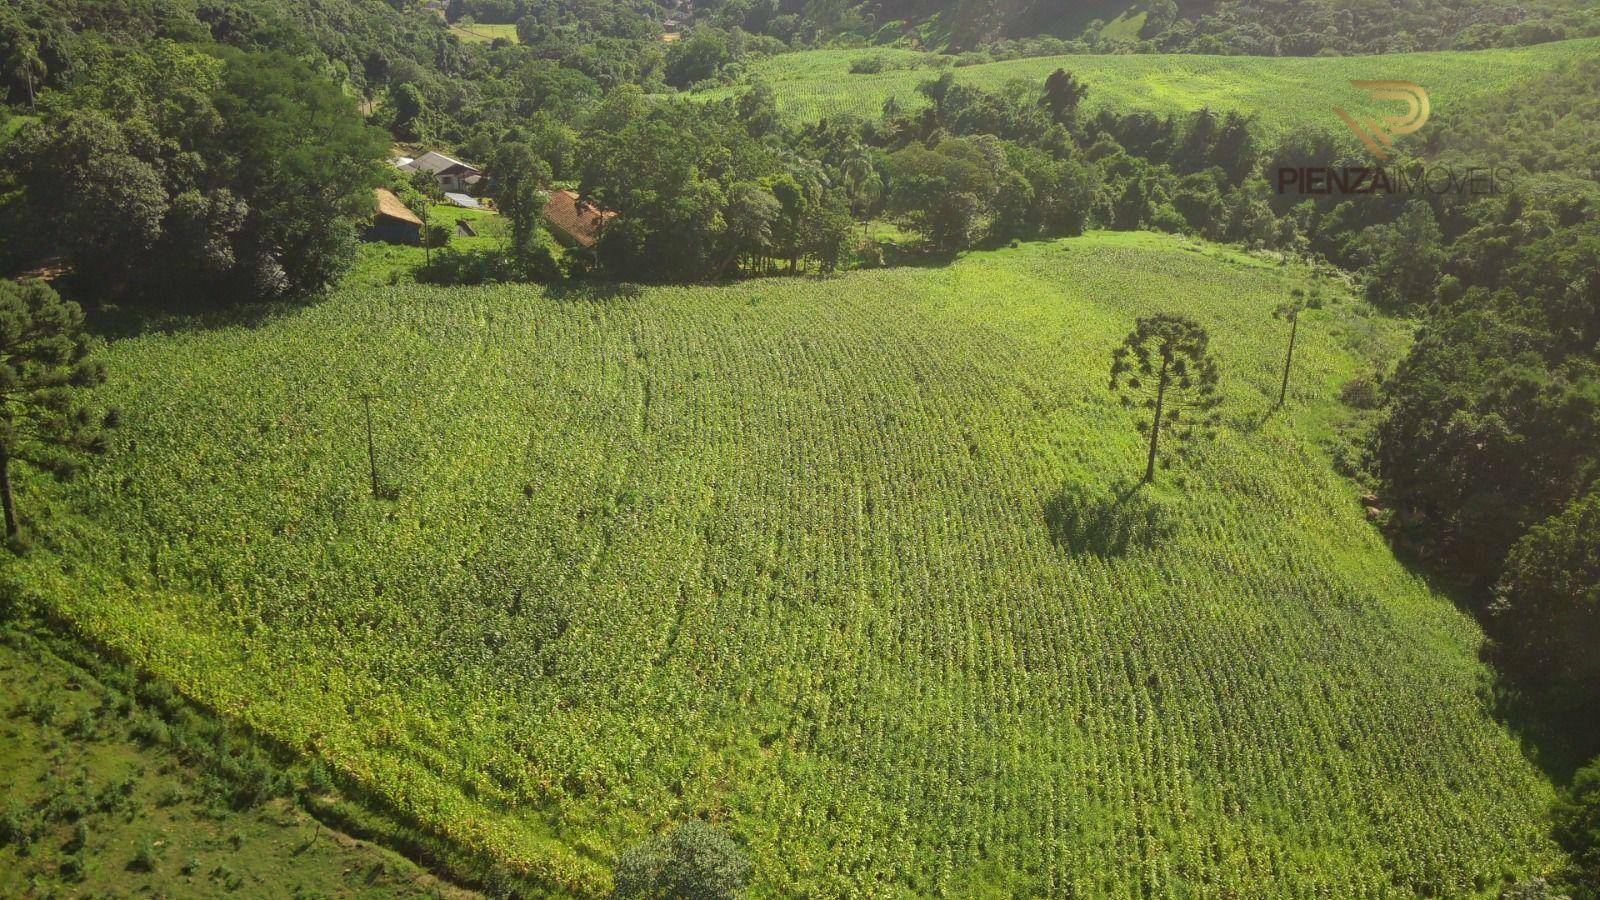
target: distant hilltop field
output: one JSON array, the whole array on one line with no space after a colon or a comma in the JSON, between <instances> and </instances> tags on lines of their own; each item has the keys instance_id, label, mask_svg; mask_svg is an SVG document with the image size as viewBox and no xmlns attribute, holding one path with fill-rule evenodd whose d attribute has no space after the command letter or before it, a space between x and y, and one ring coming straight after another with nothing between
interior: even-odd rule
<instances>
[{"instance_id":1,"label":"distant hilltop field","mask_svg":"<svg viewBox=\"0 0 1600 900\"><path fill-rule=\"evenodd\" d=\"M1430 95L1434 115L1448 112L1463 102L1500 91L1546 72L1559 71L1600 53L1600 39L1586 38L1517 48L1336 57L1258 57L1173 54L1072 55L1039 57L952 68L959 81L995 90L1016 79L1039 83L1057 68L1065 68L1089 85L1086 108L1143 109L1162 114L1182 114L1204 107L1256 115L1263 128L1273 133L1286 132L1301 124L1340 126L1331 106L1382 113L1350 80L1407 80L1422 85ZM935 76L952 57L909 50L862 48L798 52L771 57L752 65L751 75L772 85L780 112L791 121L809 121L841 113L876 119L890 96L908 110L927 103L916 88ZM705 97L732 96L745 88L737 85L704 92ZM851 68L877 68L877 59L883 64L877 73L852 72Z\"/></svg>"}]
</instances>

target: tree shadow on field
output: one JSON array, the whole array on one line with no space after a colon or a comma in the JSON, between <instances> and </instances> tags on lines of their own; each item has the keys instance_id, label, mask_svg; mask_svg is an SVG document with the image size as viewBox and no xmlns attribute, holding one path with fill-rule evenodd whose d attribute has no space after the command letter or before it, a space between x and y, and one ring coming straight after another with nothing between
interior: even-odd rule
<instances>
[{"instance_id":1,"label":"tree shadow on field","mask_svg":"<svg viewBox=\"0 0 1600 900\"><path fill-rule=\"evenodd\" d=\"M1122 479L1112 485L1109 490L1099 490L1083 485L1068 485L1044 504L1043 517L1054 543L1074 555L1087 553L1104 558L1120 557L1133 549L1157 546L1171 537L1174 527L1166 507L1138 482Z\"/></svg>"},{"instance_id":2,"label":"tree shadow on field","mask_svg":"<svg viewBox=\"0 0 1600 900\"><path fill-rule=\"evenodd\" d=\"M1517 671L1503 655L1495 636L1495 624L1488 609L1493 593L1452 576L1448 568L1402 537L1390 535L1388 540L1394 559L1411 575L1422 581L1432 593L1448 598L1457 609L1476 620L1485 632L1476 656L1487 670L1477 689L1477 697L1487 714L1513 734L1525 759L1558 785L1568 783L1576 770L1594 753L1589 745L1600 744L1600 729L1592 729L1588 735L1573 725L1593 718L1589 712L1540 699L1540 693L1519 682Z\"/></svg>"},{"instance_id":3,"label":"tree shadow on field","mask_svg":"<svg viewBox=\"0 0 1600 900\"><path fill-rule=\"evenodd\" d=\"M315 299L243 304L221 307L200 303L160 302L146 301L99 305L65 292L64 297L75 300L84 306L86 331L109 341L156 333L171 333L239 328L255 328L315 304Z\"/></svg>"},{"instance_id":4,"label":"tree shadow on field","mask_svg":"<svg viewBox=\"0 0 1600 900\"><path fill-rule=\"evenodd\" d=\"M1243 434L1252 435L1257 433L1280 412L1280 408L1275 404L1271 404L1263 410L1244 414L1232 419L1229 424L1233 429Z\"/></svg>"},{"instance_id":5,"label":"tree shadow on field","mask_svg":"<svg viewBox=\"0 0 1600 900\"><path fill-rule=\"evenodd\" d=\"M602 303L623 300L634 300L642 295L643 289L640 285L628 282L609 282L597 280L577 280L568 282L556 282L544 286L544 292L547 297L558 302L591 303Z\"/></svg>"}]
</instances>

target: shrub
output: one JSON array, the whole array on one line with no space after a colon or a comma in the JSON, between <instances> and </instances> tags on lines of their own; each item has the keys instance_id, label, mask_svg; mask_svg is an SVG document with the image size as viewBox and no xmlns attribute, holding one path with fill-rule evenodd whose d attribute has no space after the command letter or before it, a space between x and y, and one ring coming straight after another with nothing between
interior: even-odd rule
<instances>
[{"instance_id":1,"label":"shrub","mask_svg":"<svg viewBox=\"0 0 1600 900\"><path fill-rule=\"evenodd\" d=\"M433 248L443 248L448 246L455 232L455 228L452 224L435 223L428 226L424 235L426 246Z\"/></svg>"},{"instance_id":2,"label":"shrub","mask_svg":"<svg viewBox=\"0 0 1600 900\"><path fill-rule=\"evenodd\" d=\"M141 844L129 866L137 871L154 872L160 862L158 849L155 841L151 839L146 839Z\"/></svg>"},{"instance_id":3,"label":"shrub","mask_svg":"<svg viewBox=\"0 0 1600 900\"><path fill-rule=\"evenodd\" d=\"M617 862L615 897L647 900L716 900L741 896L749 878L750 866L745 854L721 828L695 819L690 819L661 835L624 853Z\"/></svg>"},{"instance_id":4,"label":"shrub","mask_svg":"<svg viewBox=\"0 0 1600 900\"><path fill-rule=\"evenodd\" d=\"M1562 894L1543 877L1536 876L1517 882L1500 893L1499 900L1571 900Z\"/></svg>"},{"instance_id":5,"label":"shrub","mask_svg":"<svg viewBox=\"0 0 1600 900\"><path fill-rule=\"evenodd\" d=\"M51 694L40 694L27 701L23 707L27 716L40 725L49 725L54 721L59 712L59 703L56 697Z\"/></svg>"},{"instance_id":6,"label":"shrub","mask_svg":"<svg viewBox=\"0 0 1600 900\"><path fill-rule=\"evenodd\" d=\"M141 704L157 711L165 717L169 717L184 704L182 700L167 682L153 679L142 682L136 690L136 697Z\"/></svg>"},{"instance_id":7,"label":"shrub","mask_svg":"<svg viewBox=\"0 0 1600 900\"><path fill-rule=\"evenodd\" d=\"M1565 796L1558 802L1554 811L1554 836L1572 857L1572 881L1589 896L1600 896L1600 756L1577 772Z\"/></svg>"},{"instance_id":8,"label":"shrub","mask_svg":"<svg viewBox=\"0 0 1600 900\"><path fill-rule=\"evenodd\" d=\"M1171 205L1166 203L1152 205L1150 219L1150 224L1158 230L1175 234L1186 234L1189 230L1189 225L1187 219Z\"/></svg>"},{"instance_id":9,"label":"shrub","mask_svg":"<svg viewBox=\"0 0 1600 900\"><path fill-rule=\"evenodd\" d=\"M547 282L559 280L565 276L562 262L548 244L540 244L531 248L525 259L520 262L504 251L481 249L466 251L454 248L446 248L434 254L431 263L415 272L417 280L422 283L446 285L470 285L499 282L515 282L530 281Z\"/></svg>"},{"instance_id":10,"label":"shrub","mask_svg":"<svg viewBox=\"0 0 1600 900\"><path fill-rule=\"evenodd\" d=\"M14 846L21 852L25 852L36 836L36 829L33 823L19 806L13 805L0 815L0 846Z\"/></svg>"},{"instance_id":11,"label":"shrub","mask_svg":"<svg viewBox=\"0 0 1600 900\"><path fill-rule=\"evenodd\" d=\"M1381 381L1373 376L1359 376L1348 381L1341 387L1340 398L1343 403L1355 409L1370 410L1378 408L1381 404Z\"/></svg>"},{"instance_id":12,"label":"shrub","mask_svg":"<svg viewBox=\"0 0 1600 900\"><path fill-rule=\"evenodd\" d=\"M887 67L887 60L881 56L868 56L855 59L850 65L849 70L850 74L877 74L883 72Z\"/></svg>"}]
</instances>

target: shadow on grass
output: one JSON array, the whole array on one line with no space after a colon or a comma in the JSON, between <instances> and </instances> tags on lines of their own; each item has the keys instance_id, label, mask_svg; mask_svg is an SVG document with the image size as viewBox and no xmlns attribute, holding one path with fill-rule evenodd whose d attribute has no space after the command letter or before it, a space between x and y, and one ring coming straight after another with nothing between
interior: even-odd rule
<instances>
[{"instance_id":1,"label":"shadow on grass","mask_svg":"<svg viewBox=\"0 0 1600 900\"><path fill-rule=\"evenodd\" d=\"M80 297L65 296L82 304L85 312L85 326L87 331L108 341L151 334L214 330L239 327L254 328L315 303L317 298L301 300L219 306L188 302L183 303L151 301L129 302L116 305L96 305Z\"/></svg>"},{"instance_id":2,"label":"shadow on grass","mask_svg":"<svg viewBox=\"0 0 1600 900\"><path fill-rule=\"evenodd\" d=\"M1044 504L1044 518L1054 543L1074 555L1085 553L1105 558L1122 556L1133 549L1156 546L1169 539L1173 531L1173 524L1164 505L1138 482L1124 479L1112 485L1108 492L1081 485L1068 485Z\"/></svg>"},{"instance_id":3,"label":"shadow on grass","mask_svg":"<svg viewBox=\"0 0 1600 900\"><path fill-rule=\"evenodd\" d=\"M955 250L936 249L920 244L889 244L883 246L885 267L898 268L943 268L958 262L965 253Z\"/></svg>"},{"instance_id":4,"label":"shadow on grass","mask_svg":"<svg viewBox=\"0 0 1600 900\"><path fill-rule=\"evenodd\" d=\"M626 282L610 282L597 279L575 279L568 281L552 283L544 286L545 295L555 301L580 303L584 302L597 303L638 299L643 293L643 288L638 284Z\"/></svg>"},{"instance_id":5,"label":"shadow on grass","mask_svg":"<svg viewBox=\"0 0 1600 900\"><path fill-rule=\"evenodd\" d=\"M1593 714L1540 699L1539 693L1523 683L1500 652L1495 636L1496 624L1489 612L1490 591L1450 576L1437 562L1426 559L1407 541L1389 539L1392 554L1410 574L1423 581L1432 592L1448 597L1460 611L1474 618L1485 631L1477 656L1489 671L1477 692L1486 712L1515 736L1525 758L1558 785L1565 785L1590 754L1583 745L1597 736L1585 734L1584 722Z\"/></svg>"},{"instance_id":6,"label":"shadow on grass","mask_svg":"<svg viewBox=\"0 0 1600 900\"><path fill-rule=\"evenodd\" d=\"M1250 435L1256 434L1270 421L1276 416L1282 413L1282 408L1274 403L1263 410L1242 415L1230 423L1236 430L1243 434Z\"/></svg>"}]
</instances>

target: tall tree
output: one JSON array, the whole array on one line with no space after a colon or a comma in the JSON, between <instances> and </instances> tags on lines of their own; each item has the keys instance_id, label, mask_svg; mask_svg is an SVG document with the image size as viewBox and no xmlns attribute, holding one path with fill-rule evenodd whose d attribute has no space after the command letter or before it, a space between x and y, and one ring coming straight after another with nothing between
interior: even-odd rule
<instances>
[{"instance_id":1,"label":"tall tree","mask_svg":"<svg viewBox=\"0 0 1600 900\"><path fill-rule=\"evenodd\" d=\"M427 105L425 96L415 83L408 82L390 84L390 104L393 111L393 128L401 137L420 141L426 137L426 119Z\"/></svg>"},{"instance_id":2,"label":"tall tree","mask_svg":"<svg viewBox=\"0 0 1600 900\"><path fill-rule=\"evenodd\" d=\"M515 142L500 146L489 171L495 185L497 205L510 226L510 256L524 277L530 277L546 268L546 263L554 264L542 242L542 218L546 200L544 186L549 180L549 169L526 144Z\"/></svg>"},{"instance_id":3,"label":"tall tree","mask_svg":"<svg viewBox=\"0 0 1600 900\"><path fill-rule=\"evenodd\" d=\"M1125 407L1149 410L1151 419L1140 422L1141 431L1149 435L1144 482L1153 481L1158 458L1169 467L1174 456L1187 456L1197 439L1214 437L1219 416L1218 369L1215 357L1208 351L1209 337L1203 326L1184 316L1161 314L1137 319L1136 327L1112 353L1110 387ZM1161 437L1169 435L1168 456L1161 457Z\"/></svg>"},{"instance_id":4,"label":"tall tree","mask_svg":"<svg viewBox=\"0 0 1600 900\"><path fill-rule=\"evenodd\" d=\"M12 74L25 83L27 90L28 104L30 112L35 110L37 85L48 75L48 68L38 52L38 48L33 43L25 43L16 48L16 54L12 62Z\"/></svg>"},{"instance_id":5,"label":"tall tree","mask_svg":"<svg viewBox=\"0 0 1600 900\"><path fill-rule=\"evenodd\" d=\"M11 146L15 176L30 207L48 215L35 220L49 243L69 258L85 283L103 294L114 294L139 272L141 263L160 238L170 199L164 187L161 170L140 155L153 156L148 146L140 146L111 114L93 110L75 111L26 128ZM19 240L38 239L37 235L19 235Z\"/></svg>"},{"instance_id":6,"label":"tall tree","mask_svg":"<svg viewBox=\"0 0 1600 900\"><path fill-rule=\"evenodd\" d=\"M744 182L732 186L724 215L726 231L727 254L715 274L720 275L740 257L748 258L753 268L773 251L774 224L783 213L781 204L771 191L760 185Z\"/></svg>"},{"instance_id":7,"label":"tall tree","mask_svg":"<svg viewBox=\"0 0 1600 900\"><path fill-rule=\"evenodd\" d=\"M835 271L848 250L853 232L853 221L843 201L836 198L816 204L809 210L804 225L804 246L806 254L816 260L821 273L828 274Z\"/></svg>"},{"instance_id":8,"label":"tall tree","mask_svg":"<svg viewBox=\"0 0 1600 900\"><path fill-rule=\"evenodd\" d=\"M1510 551L1490 609L1499 643L1497 655L1518 678L1518 685L1543 703L1549 716L1562 721L1563 731L1573 736L1581 751L1600 752L1600 723L1592 713L1600 704L1600 660L1595 651L1600 644L1600 488L1598 484L1584 497L1571 501L1563 511L1530 528Z\"/></svg>"},{"instance_id":9,"label":"tall tree","mask_svg":"<svg viewBox=\"0 0 1600 900\"><path fill-rule=\"evenodd\" d=\"M1568 789L1553 810L1555 822L1554 836L1570 855L1572 862L1570 877L1571 884L1584 892L1578 896L1600 896L1600 758L1595 758L1575 774Z\"/></svg>"},{"instance_id":10,"label":"tall tree","mask_svg":"<svg viewBox=\"0 0 1600 900\"><path fill-rule=\"evenodd\" d=\"M1039 105L1049 111L1052 121L1058 124L1070 126L1075 119L1078 107L1087 93L1087 85L1065 70L1058 68L1047 77Z\"/></svg>"},{"instance_id":11,"label":"tall tree","mask_svg":"<svg viewBox=\"0 0 1600 900\"><path fill-rule=\"evenodd\" d=\"M251 281L258 286L263 280L261 257L269 270L281 269L285 294L301 295L330 286L355 260L356 228L370 219L373 190L391 144L386 135L365 123L352 98L305 63L280 53L250 54L224 49L215 52L226 64L214 103L227 129L201 151L227 163L234 189L252 210L244 237L249 257L259 260Z\"/></svg>"},{"instance_id":12,"label":"tall tree","mask_svg":"<svg viewBox=\"0 0 1600 900\"><path fill-rule=\"evenodd\" d=\"M1430 300L1445 257L1442 247L1442 235L1432 208L1422 201L1412 200L1394 223L1368 229L1361 235L1372 257L1366 292L1368 299L1382 309L1393 311L1422 306Z\"/></svg>"},{"instance_id":13,"label":"tall tree","mask_svg":"<svg viewBox=\"0 0 1600 900\"><path fill-rule=\"evenodd\" d=\"M282 54L250 54L227 48L162 43L114 51L101 64L78 71L70 92L60 92L10 145L8 180L18 189L4 200L17 211L0 242L17 241L67 256L77 273L74 285L108 301L135 298L213 304L311 293L332 283L354 260L356 226L371 217L372 192L390 143L384 134L364 124L352 99L302 61Z\"/></svg>"},{"instance_id":14,"label":"tall tree","mask_svg":"<svg viewBox=\"0 0 1600 900\"><path fill-rule=\"evenodd\" d=\"M636 86L614 91L589 118L581 153L581 193L598 206L615 212L596 248L599 264L615 277L631 279L706 278L727 267L728 263L726 216L735 185L742 182L767 185L785 169L774 148L752 138L737 118L733 104L651 103ZM779 241L782 223L773 221L773 241ZM795 171L809 183L810 177L798 165Z\"/></svg>"},{"instance_id":15,"label":"tall tree","mask_svg":"<svg viewBox=\"0 0 1600 900\"><path fill-rule=\"evenodd\" d=\"M954 252L964 246L970 238L976 221L988 210L995 191L994 179L982 150L969 140L948 137L931 148L915 143L892 154L888 160L891 188L889 198L889 209L918 232L935 249L942 252Z\"/></svg>"},{"instance_id":16,"label":"tall tree","mask_svg":"<svg viewBox=\"0 0 1600 900\"><path fill-rule=\"evenodd\" d=\"M870 150L858 140L854 140L845 148L843 158L840 164L840 173L844 188L850 200L851 212L865 219L871 212L883 193L883 181L877 170Z\"/></svg>"},{"instance_id":17,"label":"tall tree","mask_svg":"<svg viewBox=\"0 0 1600 900\"><path fill-rule=\"evenodd\" d=\"M444 201L444 193L435 176L427 171L414 171L403 177L396 191L403 204L415 213L422 223L420 234L425 253L425 267L431 268L431 250L448 242L436 242L433 218L433 204Z\"/></svg>"},{"instance_id":18,"label":"tall tree","mask_svg":"<svg viewBox=\"0 0 1600 900\"><path fill-rule=\"evenodd\" d=\"M0 504L3 508L6 537L13 540L21 535L11 478L11 462L22 461L63 480L77 472L83 454L99 454L107 448L102 430L115 424L115 412L97 413L82 401L81 390L104 383L105 366L91 357L96 345L81 329L84 315L76 304L63 301L42 281L0 282Z\"/></svg>"}]
</instances>

